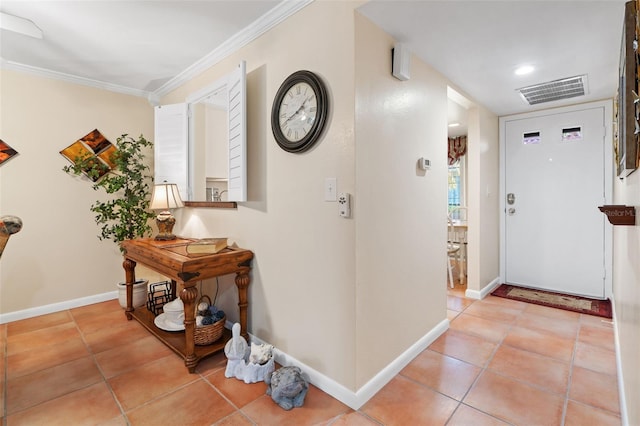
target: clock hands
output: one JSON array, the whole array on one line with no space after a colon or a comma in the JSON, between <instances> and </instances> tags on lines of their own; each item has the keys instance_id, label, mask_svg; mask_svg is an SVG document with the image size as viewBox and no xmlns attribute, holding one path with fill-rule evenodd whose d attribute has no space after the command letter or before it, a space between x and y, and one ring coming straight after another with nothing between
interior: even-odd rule
<instances>
[{"instance_id":1,"label":"clock hands","mask_svg":"<svg viewBox=\"0 0 640 426\"><path fill-rule=\"evenodd\" d=\"M291 120L299 114L300 112L305 110L305 106L308 101L311 100L312 96L309 96L303 100L301 104L295 111L295 112L285 119L283 123L289 122Z\"/></svg>"}]
</instances>

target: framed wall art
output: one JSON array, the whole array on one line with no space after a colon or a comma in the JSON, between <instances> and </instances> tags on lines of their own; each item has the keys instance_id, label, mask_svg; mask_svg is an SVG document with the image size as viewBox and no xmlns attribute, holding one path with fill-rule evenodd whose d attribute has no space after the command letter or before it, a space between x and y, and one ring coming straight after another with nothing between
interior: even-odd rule
<instances>
[{"instance_id":1,"label":"framed wall art","mask_svg":"<svg viewBox=\"0 0 640 426\"><path fill-rule=\"evenodd\" d=\"M9 160L14 157L19 153L5 142L0 139L0 166L7 162Z\"/></svg>"},{"instance_id":2,"label":"framed wall art","mask_svg":"<svg viewBox=\"0 0 640 426\"><path fill-rule=\"evenodd\" d=\"M620 55L619 80L619 85L616 103L616 132L614 151L618 178L624 178L630 174L638 168L639 158L640 127L637 116L640 111L638 101L638 59L635 46L637 38L636 14L637 16L636 0L626 2L622 43Z\"/></svg>"},{"instance_id":3,"label":"framed wall art","mask_svg":"<svg viewBox=\"0 0 640 426\"><path fill-rule=\"evenodd\" d=\"M85 175L95 182L115 167L112 158L116 151L116 147L109 141L95 128L93 131L73 143L61 151L60 154L74 164L80 160L89 160L83 170Z\"/></svg>"}]
</instances>

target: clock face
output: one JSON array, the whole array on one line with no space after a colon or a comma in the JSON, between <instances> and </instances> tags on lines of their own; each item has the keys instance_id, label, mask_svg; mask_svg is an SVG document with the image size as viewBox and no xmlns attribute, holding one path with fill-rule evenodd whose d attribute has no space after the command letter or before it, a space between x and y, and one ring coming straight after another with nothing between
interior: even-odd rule
<instances>
[{"instance_id":1,"label":"clock face","mask_svg":"<svg viewBox=\"0 0 640 426\"><path fill-rule=\"evenodd\" d=\"M326 89L323 82L313 73L308 71L298 71L289 76L281 85L274 99L271 120L273 134L280 147L289 152L302 152L309 149L320 137L326 121L328 106Z\"/></svg>"},{"instance_id":2,"label":"clock face","mask_svg":"<svg viewBox=\"0 0 640 426\"><path fill-rule=\"evenodd\" d=\"M307 82L299 82L294 85L287 91L282 100L280 105L279 126L283 136L289 141L293 142L297 142L304 138L310 132L316 119L317 113L317 99L313 89Z\"/></svg>"}]
</instances>

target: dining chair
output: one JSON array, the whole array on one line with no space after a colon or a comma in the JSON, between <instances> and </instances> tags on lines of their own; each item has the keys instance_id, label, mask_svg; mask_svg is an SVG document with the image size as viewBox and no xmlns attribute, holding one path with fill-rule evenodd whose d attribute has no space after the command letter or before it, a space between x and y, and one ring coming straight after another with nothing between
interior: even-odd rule
<instances>
[{"instance_id":1,"label":"dining chair","mask_svg":"<svg viewBox=\"0 0 640 426\"><path fill-rule=\"evenodd\" d=\"M454 288L454 283L452 265L452 258L459 261L461 252L461 245L456 235L457 234L452 219L448 217L447 249L448 263L448 276L449 284L452 289ZM460 262L457 263L460 265Z\"/></svg>"}]
</instances>

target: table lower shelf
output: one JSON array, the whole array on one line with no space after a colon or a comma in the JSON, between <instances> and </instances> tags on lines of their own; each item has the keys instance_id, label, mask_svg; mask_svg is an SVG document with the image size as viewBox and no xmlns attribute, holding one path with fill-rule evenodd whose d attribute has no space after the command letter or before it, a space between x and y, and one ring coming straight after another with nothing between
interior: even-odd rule
<instances>
[{"instance_id":1,"label":"table lower shelf","mask_svg":"<svg viewBox=\"0 0 640 426\"><path fill-rule=\"evenodd\" d=\"M186 350L186 340L185 331L171 332L159 329L154 323L155 316L148 310L144 307L140 307L131 312L131 315L152 334L181 357L186 360L187 355ZM232 335L231 331L225 328L222 337L217 341L209 345L195 345L195 356L198 361L203 358L223 350L227 341L231 339Z\"/></svg>"}]
</instances>

